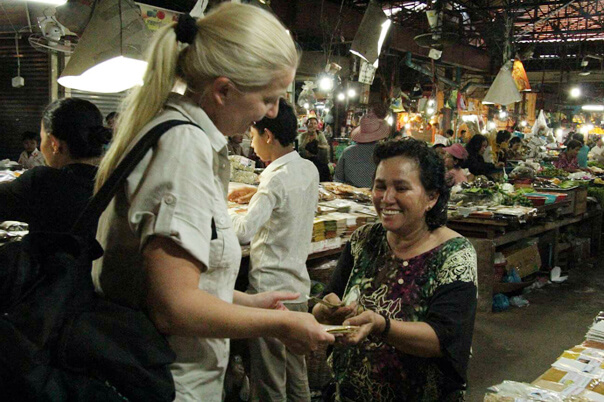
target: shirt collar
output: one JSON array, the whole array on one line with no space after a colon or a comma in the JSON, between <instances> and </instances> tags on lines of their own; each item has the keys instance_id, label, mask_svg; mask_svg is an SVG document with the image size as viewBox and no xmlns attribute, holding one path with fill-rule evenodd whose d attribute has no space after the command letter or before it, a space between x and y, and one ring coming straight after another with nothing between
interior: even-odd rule
<instances>
[{"instance_id":1,"label":"shirt collar","mask_svg":"<svg viewBox=\"0 0 604 402\"><path fill-rule=\"evenodd\" d=\"M267 168L262 172L261 176L268 173L272 172L276 170L280 167L285 165L293 161L300 159L300 155L295 150L289 153L282 156L271 162Z\"/></svg>"},{"instance_id":2,"label":"shirt collar","mask_svg":"<svg viewBox=\"0 0 604 402\"><path fill-rule=\"evenodd\" d=\"M189 99L181 95L175 93L171 93L166 104L166 106L179 112L191 121L199 125L207 135L214 150L218 152L224 148L227 144L227 139L217 128L202 108L194 103Z\"/></svg>"}]
</instances>

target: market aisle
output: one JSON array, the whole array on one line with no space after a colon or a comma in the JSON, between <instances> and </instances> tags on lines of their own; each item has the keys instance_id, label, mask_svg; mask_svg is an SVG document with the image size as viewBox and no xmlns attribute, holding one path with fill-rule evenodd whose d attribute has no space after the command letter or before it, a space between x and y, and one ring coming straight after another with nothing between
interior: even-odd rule
<instances>
[{"instance_id":1,"label":"market aisle","mask_svg":"<svg viewBox=\"0 0 604 402\"><path fill-rule=\"evenodd\" d=\"M599 311L604 310L602 291L604 287L604 261L601 259L593 264L583 264L572 271L567 282L560 285L549 285L539 290L534 290L525 296L531 303L529 307L521 308L512 307L506 312L490 314L481 313L477 316L473 344L473 357L470 363L468 373L469 390L467 396L468 401L482 401L487 387L508 380L531 382L544 372L564 350L582 342L589 326Z\"/></svg>"}]
</instances>

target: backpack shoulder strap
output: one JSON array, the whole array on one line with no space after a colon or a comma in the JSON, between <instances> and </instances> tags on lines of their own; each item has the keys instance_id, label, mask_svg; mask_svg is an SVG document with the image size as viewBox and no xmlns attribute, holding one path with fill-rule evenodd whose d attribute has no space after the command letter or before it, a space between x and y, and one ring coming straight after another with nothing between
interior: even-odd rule
<instances>
[{"instance_id":1,"label":"backpack shoulder strap","mask_svg":"<svg viewBox=\"0 0 604 402\"><path fill-rule=\"evenodd\" d=\"M181 120L169 120L159 124L148 131L122 160L104 184L89 202L74 225L71 232L76 235L84 235L90 227L96 226L101 214L107 207L111 200L128 177L150 149L156 144L162 135L173 127L185 124L193 125L201 129L199 126L189 121Z\"/></svg>"}]
</instances>

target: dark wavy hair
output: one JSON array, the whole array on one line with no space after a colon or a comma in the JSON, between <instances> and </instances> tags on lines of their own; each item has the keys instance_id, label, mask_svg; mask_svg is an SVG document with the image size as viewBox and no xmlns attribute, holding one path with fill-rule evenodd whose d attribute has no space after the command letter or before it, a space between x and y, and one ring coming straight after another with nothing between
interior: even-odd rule
<instances>
[{"instance_id":1,"label":"dark wavy hair","mask_svg":"<svg viewBox=\"0 0 604 402\"><path fill-rule=\"evenodd\" d=\"M429 230L433 230L446 224L447 220L447 206L450 194L450 190L445 181L445 170L444 163L435 150L427 145L424 141L420 141L410 138L397 141L393 140L378 143L374 151L373 158L377 167L382 160L401 156L415 161L419 169L419 175L420 181L426 192L430 193L434 192L439 194L438 199L433 208L426 213L425 220Z\"/></svg>"},{"instance_id":2,"label":"dark wavy hair","mask_svg":"<svg viewBox=\"0 0 604 402\"><path fill-rule=\"evenodd\" d=\"M466 146L466 149L469 155L478 155L482 146L483 142L487 141L488 142L486 137L484 135L480 134L475 134L470 140Z\"/></svg>"},{"instance_id":3,"label":"dark wavy hair","mask_svg":"<svg viewBox=\"0 0 604 402\"><path fill-rule=\"evenodd\" d=\"M279 112L275 118L269 118L265 116L263 119L255 123L254 126L261 137L264 133L265 128L266 129L270 130L282 146L286 146L293 143L297 136L297 118L293 109L284 99L279 99Z\"/></svg>"},{"instance_id":4,"label":"dark wavy hair","mask_svg":"<svg viewBox=\"0 0 604 402\"><path fill-rule=\"evenodd\" d=\"M567 143L567 150L581 148L583 145L579 140L573 139Z\"/></svg>"},{"instance_id":5,"label":"dark wavy hair","mask_svg":"<svg viewBox=\"0 0 604 402\"><path fill-rule=\"evenodd\" d=\"M103 151L103 145L107 144L111 138L111 131L103 126L103 118L101 113L97 107L92 103L83 99L77 98L63 98L55 101L49 104L43 112L42 123L47 134L51 134L61 140L65 141L73 158L84 158L101 156Z\"/></svg>"}]
</instances>

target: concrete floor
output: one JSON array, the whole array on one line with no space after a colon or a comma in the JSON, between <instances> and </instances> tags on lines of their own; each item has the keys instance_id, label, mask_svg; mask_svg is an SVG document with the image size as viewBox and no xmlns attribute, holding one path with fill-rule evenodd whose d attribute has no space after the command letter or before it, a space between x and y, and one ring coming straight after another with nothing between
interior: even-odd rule
<instances>
[{"instance_id":1,"label":"concrete floor","mask_svg":"<svg viewBox=\"0 0 604 402\"><path fill-rule=\"evenodd\" d=\"M568 281L558 285L548 285L525 295L531 305L523 308L511 307L506 312L477 314L473 342L473 355L469 367L467 401L482 401L487 388L506 380L531 382L548 369L562 351L582 342L586 333L594 318L604 307L604 298L601 293L604 288L604 258L594 262L582 264L570 271Z\"/></svg>"}]
</instances>

